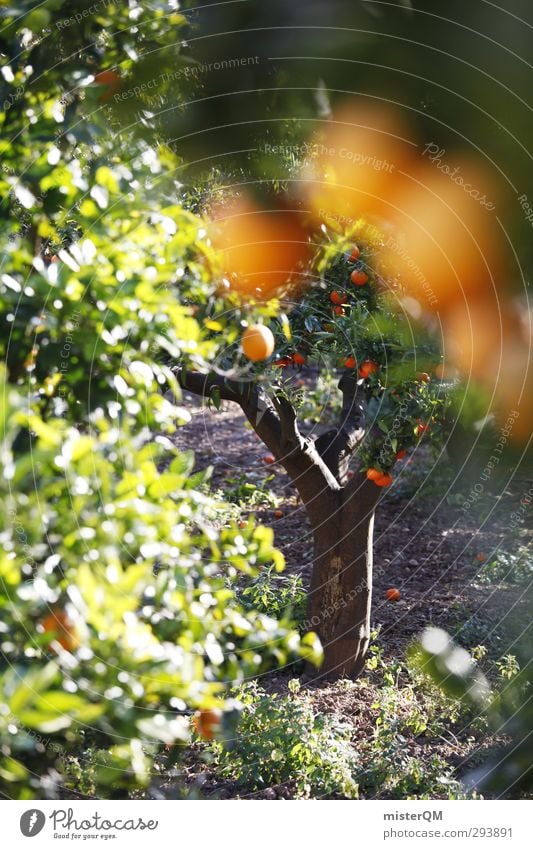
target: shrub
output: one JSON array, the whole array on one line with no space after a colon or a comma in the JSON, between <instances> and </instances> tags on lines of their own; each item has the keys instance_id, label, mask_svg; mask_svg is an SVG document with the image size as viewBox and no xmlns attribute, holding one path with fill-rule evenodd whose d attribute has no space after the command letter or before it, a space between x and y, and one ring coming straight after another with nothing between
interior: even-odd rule
<instances>
[{"instance_id":1,"label":"shrub","mask_svg":"<svg viewBox=\"0 0 533 849\"><path fill-rule=\"evenodd\" d=\"M307 698L298 696L298 681L289 683L290 696L268 695L256 685L243 687L237 695L244 706L235 738L227 744L216 743L211 748L215 756L218 773L221 777L232 780L248 790L257 790L288 783L297 798L321 797L358 798L358 786L353 776L358 764L357 757L349 742L350 732L332 716L316 715Z\"/></svg>"}]
</instances>

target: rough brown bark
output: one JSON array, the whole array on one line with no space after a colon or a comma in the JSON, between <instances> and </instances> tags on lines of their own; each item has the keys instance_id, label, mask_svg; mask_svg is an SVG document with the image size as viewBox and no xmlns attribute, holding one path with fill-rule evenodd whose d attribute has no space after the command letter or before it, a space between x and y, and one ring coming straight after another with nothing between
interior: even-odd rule
<instances>
[{"instance_id":1,"label":"rough brown bark","mask_svg":"<svg viewBox=\"0 0 533 849\"><path fill-rule=\"evenodd\" d=\"M349 485L330 497L322 499L323 521L313 528L315 555L308 605L307 624L320 637L324 651L324 661L318 673L314 673L312 677L333 679L343 676L356 677L363 668L370 635L370 617L372 594L372 552L374 513L380 494L379 488L358 474Z\"/></svg>"}]
</instances>

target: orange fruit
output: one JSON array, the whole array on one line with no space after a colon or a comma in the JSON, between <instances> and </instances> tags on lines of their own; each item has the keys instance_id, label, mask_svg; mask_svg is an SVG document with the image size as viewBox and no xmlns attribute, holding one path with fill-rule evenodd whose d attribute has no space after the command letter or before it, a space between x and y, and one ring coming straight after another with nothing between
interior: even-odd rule
<instances>
[{"instance_id":1,"label":"orange fruit","mask_svg":"<svg viewBox=\"0 0 533 849\"><path fill-rule=\"evenodd\" d=\"M351 251L349 258L350 261L353 262L357 261L359 257L361 252L358 246L354 245Z\"/></svg>"},{"instance_id":2,"label":"orange fruit","mask_svg":"<svg viewBox=\"0 0 533 849\"><path fill-rule=\"evenodd\" d=\"M276 462L275 458L273 455L269 454L270 455L266 455L263 457L263 461L267 464L272 464Z\"/></svg>"},{"instance_id":3,"label":"orange fruit","mask_svg":"<svg viewBox=\"0 0 533 849\"><path fill-rule=\"evenodd\" d=\"M192 718L192 725L197 734L205 740L212 740L216 733L220 728L222 717L222 712L217 709L205 709L196 712Z\"/></svg>"},{"instance_id":4,"label":"orange fruit","mask_svg":"<svg viewBox=\"0 0 533 849\"><path fill-rule=\"evenodd\" d=\"M275 510L274 513L274 517L277 519L281 518L283 515L283 511L281 510Z\"/></svg>"},{"instance_id":5,"label":"orange fruit","mask_svg":"<svg viewBox=\"0 0 533 849\"><path fill-rule=\"evenodd\" d=\"M241 339L241 344L244 355L250 360L254 362L264 361L271 356L274 350L275 342L272 332L267 326L257 324L249 326L244 332Z\"/></svg>"},{"instance_id":6,"label":"orange fruit","mask_svg":"<svg viewBox=\"0 0 533 849\"><path fill-rule=\"evenodd\" d=\"M429 425L419 421L415 429L415 434L416 436L420 436L425 432L429 430Z\"/></svg>"},{"instance_id":7,"label":"orange fruit","mask_svg":"<svg viewBox=\"0 0 533 849\"><path fill-rule=\"evenodd\" d=\"M330 301L334 304L341 305L346 302L346 297L341 293L337 291L330 292Z\"/></svg>"},{"instance_id":8,"label":"orange fruit","mask_svg":"<svg viewBox=\"0 0 533 849\"><path fill-rule=\"evenodd\" d=\"M344 367L352 369L356 368L357 364L356 359L353 357L348 357L344 362Z\"/></svg>"},{"instance_id":9,"label":"orange fruit","mask_svg":"<svg viewBox=\"0 0 533 849\"><path fill-rule=\"evenodd\" d=\"M354 270L351 274L351 280L354 285L360 286L365 285L368 281L368 275L364 271L358 270Z\"/></svg>"},{"instance_id":10,"label":"orange fruit","mask_svg":"<svg viewBox=\"0 0 533 849\"><path fill-rule=\"evenodd\" d=\"M240 522L239 520L238 527L241 529L243 529L247 527L247 522L243 520L241 520Z\"/></svg>"},{"instance_id":11,"label":"orange fruit","mask_svg":"<svg viewBox=\"0 0 533 849\"><path fill-rule=\"evenodd\" d=\"M278 288L289 292L295 284L290 278L297 275L300 265L305 266L312 248L300 209L288 210L281 204L270 210L259 208L252 196L245 193L240 198L213 205L210 210L209 236L218 255L221 268L225 271L232 291L237 291L249 298L269 299Z\"/></svg>"},{"instance_id":12,"label":"orange fruit","mask_svg":"<svg viewBox=\"0 0 533 849\"><path fill-rule=\"evenodd\" d=\"M429 374L425 372L422 372L417 374L417 379L423 382L430 382L431 378Z\"/></svg>"},{"instance_id":13,"label":"orange fruit","mask_svg":"<svg viewBox=\"0 0 533 849\"><path fill-rule=\"evenodd\" d=\"M396 460L400 460L404 458L407 454L407 453L406 449L400 449L396 454Z\"/></svg>"},{"instance_id":14,"label":"orange fruit","mask_svg":"<svg viewBox=\"0 0 533 849\"><path fill-rule=\"evenodd\" d=\"M371 374L376 372L379 370L379 366L374 362L369 360L365 360L361 365L359 369L359 374L361 378L367 379Z\"/></svg>"},{"instance_id":15,"label":"orange fruit","mask_svg":"<svg viewBox=\"0 0 533 849\"><path fill-rule=\"evenodd\" d=\"M298 352L297 352L293 354L292 359L294 363L298 365L302 365L305 364L306 360L305 356Z\"/></svg>"},{"instance_id":16,"label":"orange fruit","mask_svg":"<svg viewBox=\"0 0 533 849\"><path fill-rule=\"evenodd\" d=\"M384 476L384 472L381 471L375 468L369 468L366 473L366 477L370 480L375 481L379 479Z\"/></svg>"},{"instance_id":17,"label":"orange fruit","mask_svg":"<svg viewBox=\"0 0 533 849\"><path fill-rule=\"evenodd\" d=\"M338 305L333 308L333 311L336 316L345 316L345 311L343 307Z\"/></svg>"},{"instance_id":18,"label":"orange fruit","mask_svg":"<svg viewBox=\"0 0 533 849\"><path fill-rule=\"evenodd\" d=\"M401 597L401 594L398 588L390 588L386 591L385 595L388 601L399 601Z\"/></svg>"},{"instance_id":19,"label":"orange fruit","mask_svg":"<svg viewBox=\"0 0 533 849\"><path fill-rule=\"evenodd\" d=\"M43 629L45 634L50 634L55 642L60 644L63 649L70 652L76 649L79 645L79 641L77 637L74 624L68 615L64 610L59 608L51 611L40 623Z\"/></svg>"},{"instance_id":20,"label":"orange fruit","mask_svg":"<svg viewBox=\"0 0 533 849\"><path fill-rule=\"evenodd\" d=\"M475 559L479 562L485 562L487 558L486 554L482 553L478 553Z\"/></svg>"},{"instance_id":21,"label":"orange fruit","mask_svg":"<svg viewBox=\"0 0 533 849\"><path fill-rule=\"evenodd\" d=\"M384 487L389 486L392 482L392 476L389 474L385 474L380 477L374 480L375 484L380 487Z\"/></svg>"},{"instance_id":22,"label":"orange fruit","mask_svg":"<svg viewBox=\"0 0 533 849\"><path fill-rule=\"evenodd\" d=\"M94 80L95 83L102 86L106 86L106 90L101 93L98 98L99 102L104 103L108 102L111 98L122 86L122 79L117 72L110 70L105 70L96 74Z\"/></svg>"}]
</instances>

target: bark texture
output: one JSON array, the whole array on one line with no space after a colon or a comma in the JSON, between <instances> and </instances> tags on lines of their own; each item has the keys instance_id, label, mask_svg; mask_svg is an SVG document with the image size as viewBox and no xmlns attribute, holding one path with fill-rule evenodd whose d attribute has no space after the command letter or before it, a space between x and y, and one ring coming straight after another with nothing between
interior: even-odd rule
<instances>
[{"instance_id":1,"label":"bark texture","mask_svg":"<svg viewBox=\"0 0 533 849\"><path fill-rule=\"evenodd\" d=\"M324 504L324 519L314 530L315 557L308 603L308 624L319 635L324 649L324 662L317 677L334 679L342 676L355 677L361 672L369 643L372 590L372 558L374 514L380 490L362 475L357 475L348 486L340 490L329 505Z\"/></svg>"}]
</instances>

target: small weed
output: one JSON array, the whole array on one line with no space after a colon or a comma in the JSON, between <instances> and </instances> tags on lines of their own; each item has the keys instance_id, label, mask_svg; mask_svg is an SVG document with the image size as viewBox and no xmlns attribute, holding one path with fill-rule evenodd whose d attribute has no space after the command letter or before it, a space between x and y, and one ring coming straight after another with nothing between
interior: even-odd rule
<instances>
[{"instance_id":1,"label":"small weed","mask_svg":"<svg viewBox=\"0 0 533 849\"><path fill-rule=\"evenodd\" d=\"M282 500L270 490L269 485L275 476L271 475L257 482L250 481L250 475L240 475L234 478L228 478L226 481L227 487L224 492L224 497L226 501L250 509L261 506L266 506L277 507Z\"/></svg>"},{"instance_id":2,"label":"small weed","mask_svg":"<svg viewBox=\"0 0 533 849\"><path fill-rule=\"evenodd\" d=\"M258 611L274 618L288 617L296 623L303 622L305 616L307 600L307 595L300 575L281 575L276 572L273 565L262 571L257 578L240 591L239 596L244 608Z\"/></svg>"},{"instance_id":3,"label":"small weed","mask_svg":"<svg viewBox=\"0 0 533 849\"><path fill-rule=\"evenodd\" d=\"M508 681L515 677L520 672L520 665L515 655L511 654L507 654L498 661L496 663L500 676L503 680Z\"/></svg>"}]
</instances>

